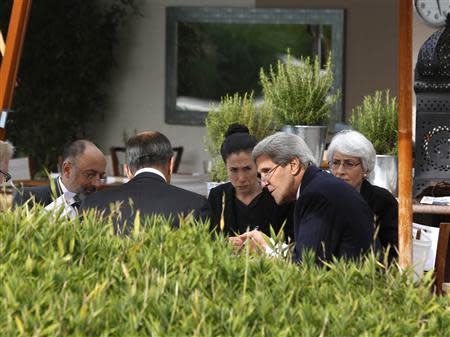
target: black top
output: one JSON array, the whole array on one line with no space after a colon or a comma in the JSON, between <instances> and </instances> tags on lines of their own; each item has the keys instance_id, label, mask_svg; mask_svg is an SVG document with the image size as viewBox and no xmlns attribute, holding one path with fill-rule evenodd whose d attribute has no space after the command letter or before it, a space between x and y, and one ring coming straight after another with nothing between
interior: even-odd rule
<instances>
[{"instance_id":1,"label":"black top","mask_svg":"<svg viewBox=\"0 0 450 337\"><path fill-rule=\"evenodd\" d=\"M293 240L293 203L286 205L278 206L273 198L267 189L263 189L261 193L252 200L247 206L235 197L235 189L230 182L212 188L208 198L211 208L211 224L212 228L218 229L222 212L222 197L225 192L224 227L224 231L227 235L231 235L241 234L249 230L257 228L265 234L270 236L270 225L274 229L275 233L278 233L286 219L286 224L284 228L285 235Z\"/></svg>"},{"instance_id":2,"label":"black top","mask_svg":"<svg viewBox=\"0 0 450 337\"><path fill-rule=\"evenodd\" d=\"M360 194L350 185L344 181L314 166L310 166L306 170L301 182L300 193L295 205L294 219L295 241L295 260L300 261L305 250L311 250L316 253L319 265L322 261L330 261L333 257L349 259L358 258L372 247L374 233L373 214L369 207Z\"/></svg>"},{"instance_id":3,"label":"black top","mask_svg":"<svg viewBox=\"0 0 450 337\"><path fill-rule=\"evenodd\" d=\"M360 193L371 209L375 217L375 223L378 228L378 236L382 247L386 249L389 244L391 247L389 254L389 259L391 260L397 256L396 250L398 245L398 202L389 191L383 188L372 185L366 180L364 180L361 187Z\"/></svg>"}]
</instances>

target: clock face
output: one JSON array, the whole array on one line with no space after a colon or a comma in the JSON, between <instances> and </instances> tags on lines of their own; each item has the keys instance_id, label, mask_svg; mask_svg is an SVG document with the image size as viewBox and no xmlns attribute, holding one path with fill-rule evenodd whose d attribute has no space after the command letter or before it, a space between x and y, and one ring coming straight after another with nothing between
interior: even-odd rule
<instances>
[{"instance_id":1,"label":"clock face","mask_svg":"<svg viewBox=\"0 0 450 337\"><path fill-rule=\"evenodd\" d=\"M450 13L450 0L415 0L415 7L417 12L422 19L429 25L435 27L440 27L445 25L445 21L448 13Z\"/></svg>"}]
</instances>

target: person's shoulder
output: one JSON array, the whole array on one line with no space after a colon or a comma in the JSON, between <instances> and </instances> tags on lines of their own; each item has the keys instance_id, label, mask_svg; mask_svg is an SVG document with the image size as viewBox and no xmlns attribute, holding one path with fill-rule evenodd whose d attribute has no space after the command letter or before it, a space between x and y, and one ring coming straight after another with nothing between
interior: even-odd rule
<instances>
[{"instance_id":1,"label":"person's shoulder","mask_svg":"<svg viewBox=\"0 0 450 337\"><path fill-rule=\"evenodd\" d=\"M51 190L50 185L44 185L42 186L37 186L18 188L14 191L13 196L13 205L19 205L24 203L30 198L34 197L38 203L45 203L51 200Z\"/></svg>"},{"instance_id":2,"label":"person's shoulder","mask_svg":"<svg viewBox=\"0 0 450 337\"><path fill-rule=\"evenodd\" d=\"M35 194L49 192L51 191L51 186L49 185L44 185L40 186L24 187L23 190L24 194L27 193L31 194Z\"/></svg>"},{"instance_id":3,"label":"person's shoulder","mask_svg":"<svg viewBox=\"0 0 450 337\"><path fill-rule=\"evenodd\" d=\"M227 192L231 190L232 188L232 184L229 182L225 183L223 183L212 188L209 193L210 196L221 196L224 191Z\"/></svg>"},{"instance_id":4,"label":"person's shoulder","mask_svg":"<svg viewBox=\"0 0 450 337\"><path fill-rule=\"evenodd\" d=\"M308 186L310 186L310 190L323 194L328 195L332 194L336 192L341 193L339 194L346 193L355 194L354 188L344 181L334 176L330 173L324 170L318 169L313 176L309 182Z\"/></svg>"},{"instance_id":5,"label":"person's shoulder","mask_svg":"<svg viewBox=\"0 0 450 337\"><path fill-rule=\"evenodd\" d=\"M115 199L117 199L117 196L121 195L120 190L121 186L117 187L114 187L94 192L90 194L85 197L82 203L82 208L89 208L99 206L107 203L114 200Z\"/></svg>"},{"instance_id":6,"label":"person's shoulder","mask_svg":"<svg viewBox=\"0 0 450 337\"><path fill-rule=\"evenodd\" d=\"M390 191L382 187L375 185L372 184L366 180L364 180L364 181L361 188L361 194L363 195L371 193L374 198L375 198L397 203L396 199L395 198Z\"/></svg>"}]
</instances>

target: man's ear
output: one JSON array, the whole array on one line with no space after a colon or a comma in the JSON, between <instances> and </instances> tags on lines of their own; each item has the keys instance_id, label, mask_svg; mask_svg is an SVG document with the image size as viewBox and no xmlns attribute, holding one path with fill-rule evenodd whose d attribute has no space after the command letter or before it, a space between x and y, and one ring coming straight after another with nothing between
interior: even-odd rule
<instances>
[{"instance_id":1,"label":"man's ear","mask_svg":"<svg viewBox=\"0 0 450 337\"><path fill-rule=\"evenodd\" d=\"M175 162L175 156L173 156L170 158L169 165L169 176L172 176L174 166Z\"/></svg>"},{"instance_id":2,"label":"man's ear","mask_svg":"<svg viewBox=\"0 0 450 337\"><path fill-rule=\"evenodd\" d=\"M301 165L300 160L296 157L295 157L291 159L289 163L290 169L290 173L294 176L298 175L301 171L303 166Z\"/></svg>"},{"instance_id":3,"label":"man's ear","mask_svg":"<svg viewBox=\"0 0 450 337\"><path fill-rule=\"evenodd\" d=\"M135 176L134 175L131 170L129 166L126 164L124 164L124 171L125 175L129 178L127 179L131 179Z\"/></svg>"},{"instance_id":4,"label":"man's ear","mask_svg":"<svg viewBox=\"0 0 450 337\"><path fill-rule=\"evenodd\" d=\"M72 168L72 164L71 162L66 160L66 161L63 162L61 166L62 166L61 169L62 170L61 173L62 176L67 178L70 177L71 172Z\"/></svg>"}]
</instances>

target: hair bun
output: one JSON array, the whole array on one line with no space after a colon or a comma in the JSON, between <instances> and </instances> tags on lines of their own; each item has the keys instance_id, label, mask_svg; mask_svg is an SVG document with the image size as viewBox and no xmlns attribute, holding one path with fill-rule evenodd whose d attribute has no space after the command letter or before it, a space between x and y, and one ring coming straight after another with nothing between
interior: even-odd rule
<instances>
[{"instance_id":1,"label":"hair bun","mask_svg":"<svg viewBox=\"0 0 450 337\"><path fill-rule=\"evenodd\" d=\"M244 125L237 123L232 123L234 124L230 124L226 132L225 133L224 138L226 138L233 134L238 133L243 133L250 134L249 129Z\"/></svg>"}]
</instances>

